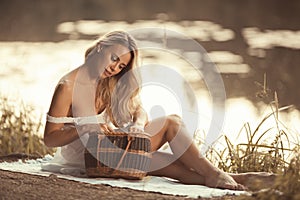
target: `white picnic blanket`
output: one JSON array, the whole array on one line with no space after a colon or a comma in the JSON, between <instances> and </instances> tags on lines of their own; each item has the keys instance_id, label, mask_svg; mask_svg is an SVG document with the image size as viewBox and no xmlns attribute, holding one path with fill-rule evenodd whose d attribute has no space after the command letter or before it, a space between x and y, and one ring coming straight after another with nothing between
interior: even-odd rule
<instances>
[{"instance_id":1,"label":"white picnic blanket","mask_svg":"<svg viewBox=\"0 0 300 200\"><path fill-rule=\"evenodd\" d=\"M159 192L164 194L179 195L186 196L192 198L196 198L201 197L206 198L220 196L229 195L233 195L248 194L244 191L238 191L218 189L199 185L187 185L176 182L166 178L150 176L143 179L139 181L135 181L120 179L96 178L77 177L59 173L54 173L50 172L42 171L41 164L47 162L53 158L52 156L48 155L41 159L31 160L27 160L24 162L20 160L16 162L4 162L0 163L0 169L5 170L37 175L46 176L53 174L57 175L58 178L62 178L75 181L93 184L105 184L118 187L125 188L129 188L137 190L146 191Z\"/></svg>"}]
</instances>

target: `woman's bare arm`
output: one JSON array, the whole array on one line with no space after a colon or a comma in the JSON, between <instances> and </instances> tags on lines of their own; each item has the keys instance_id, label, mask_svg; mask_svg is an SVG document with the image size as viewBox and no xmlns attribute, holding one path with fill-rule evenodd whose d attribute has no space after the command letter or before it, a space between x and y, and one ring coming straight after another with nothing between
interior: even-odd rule
<instances>
[{"instance_id":1,"label":"woman's bare arm","mask_svg":"<svg viewBox=\"0 0 300 200\"><path fill-rule=\"evenodd\" d=\"M44 133L44 142L46 146L50 147L54 147L63 146L79 138L77 131L75 127L76 126L66 126L62 123L56 123L46 122L46 125ZM70 108L72 103L72 95L73 87L71 83L65 81L63 82L58 84L58 85L55 90L53 97L48 114L51 116L56 117L67 117Z\"/></svg>"}]
</instances>

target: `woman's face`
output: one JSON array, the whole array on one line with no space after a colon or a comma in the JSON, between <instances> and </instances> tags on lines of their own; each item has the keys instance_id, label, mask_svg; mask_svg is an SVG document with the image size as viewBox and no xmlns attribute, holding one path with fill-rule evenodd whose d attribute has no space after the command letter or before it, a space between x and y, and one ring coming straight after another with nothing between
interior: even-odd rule
<instances>
[{"instance_id":1,"label":"woman's face","mask_svg":"<svg viewBox=\"0 0 300 200\"><path fill-rule=\"evenodd\" d=\"M99 76L102 78L105 78L113 76L117 74L122 70L127 67L128 63L130 62L131 56L130 52L129 52L128 48L125 47L121 45L113 45L115 46L106 47L104 56L105 58L105 64L103 73Z\"/></svg>"}]
</instances>

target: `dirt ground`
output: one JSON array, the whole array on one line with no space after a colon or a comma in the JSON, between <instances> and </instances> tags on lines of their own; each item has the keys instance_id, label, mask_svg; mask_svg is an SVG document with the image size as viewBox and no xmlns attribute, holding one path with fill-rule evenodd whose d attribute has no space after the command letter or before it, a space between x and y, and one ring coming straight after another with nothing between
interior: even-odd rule
<instances>
[{"instance_id":1,"label":"dirt ground","mask_svg":"<svg viewBox=\"0 0 300 200\"><path fill-rule=\"evenodd\" d=\"M116 200L131 199L143 200L158 199L171 199L175 200L188 199L192 199L188 197L168 195L152 192L146 192L129 189L114 187L107 185L94 185L58 178L54 175L46 177L2 170L0 170L0 199L45 199L49 200L66 199L84 199L88 200L97 199L112 199ZM21 158L34 158L23 155L14 155L12 156L8 156L0 157L0 162L7 161L14 161ZM223 196L225 197L209 198L211 200L232 200L237 198L234 196ZM203 200L208 198L199 198Z\"/></svg>"}]
</instances>

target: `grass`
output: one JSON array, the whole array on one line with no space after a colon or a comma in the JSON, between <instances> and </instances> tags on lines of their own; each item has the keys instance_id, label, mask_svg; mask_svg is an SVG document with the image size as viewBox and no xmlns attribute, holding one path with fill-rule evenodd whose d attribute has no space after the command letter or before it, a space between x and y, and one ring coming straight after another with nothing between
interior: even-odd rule
<instances>
[{"instance_id":1,"label":"grass","mask_svg":"<svg viewBox=\"0 0 300 200\"><path fill-rule=\"evenodd\" d=\"M246 200L299 200L300 198L300 153L299 149L294 151L298 153L296 153L287 166L284 170L283 172L280 172L274 183L270 188L261 190L258 192L254 193L250 196L241 196L237 199ZM259 184L256 186L258 187L261 185Z\"/></svg>"},{"instance_id":2,"label":"grass","mask_svg":"<svg viewBox=\"0 0 300 200\"><path fill-rule=\"evenodd\" d=\"M294 154L294 149L298 143L290 140L293 136L289 133L287 128L280 122L276 113L287 109L290 107L285 107L272 112L264 117L257 127L256 126L253 132L249 124L250 123L245 123L239 135L241 135L243 130L245 132L247 140L245 143L240 143L235 146L225 134L224 139L227 147L222 152L218 154L220 160L218 164L224 171L242 173L240 172L257 171L272 172L276 173L279 171L283 171L288 163L287 160ZM274 127L267 127L266 131L262 128L265 122L272 117L274 117L275 124ZM291 143L292 142L294 147L291 147Z\"/></svg>"},{"instance_id":3,"label":"grass","mask_svg":"<svg viewBox=\"0 0 300 200\"><path fill-rule=\"evenodd\" d=\"M272 110L272 111L261 120L255 128L251 127L249 123L245 123L238 135L246 134L246 142L235 144L225 134L218 139L220 143L224 142L225 146L221 151L213 148L206 152L206 156L209 160L219 166L219 168L227 172L233 173L252 172L269 172L278 174L275 182L268 190L259 190L263 187L262 183L257 182L250 188L259 191L250 196L241 196L237 199L243 199L252 200L256 199L265 200L270 199L277 200L300 199L300 149L299 138L297 138L297 134L291 132L279 119L280 112L285 111L290 108L290 106L279 108L277 96L275 92L275 100L269 104ZM273 120L273 126L270 127L268 121ZM201 140L198 139L198 144L201 144Z\"/></svg>"},{"instance_id":4,"label":"grass","mask_svg":"<svg viewBox=\"0 0 300 200\"><path fill-rule=\"evenodd\" d=\"M43 156L49 153L53 153L54 149L47 148L44 144L41 137L38 135L41 135L43 127L41 116L37 116L34 109L30 106L20 101L1 96L0 99L1 103L0 108L0 156L12 154L16 154L21 153L30 155Z\"/></svg>"}]
</instances>

